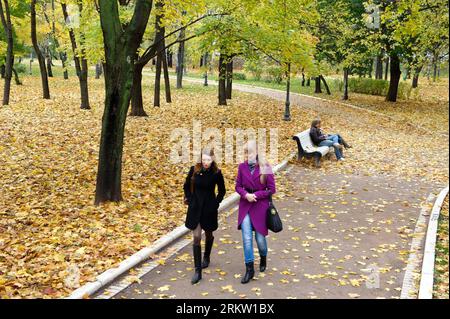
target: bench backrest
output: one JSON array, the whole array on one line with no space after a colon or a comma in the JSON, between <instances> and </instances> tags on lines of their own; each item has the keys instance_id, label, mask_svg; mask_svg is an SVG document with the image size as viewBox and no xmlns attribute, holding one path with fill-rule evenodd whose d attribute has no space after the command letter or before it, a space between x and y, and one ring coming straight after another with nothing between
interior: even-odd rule
<instances>
[{"instance_id":1,"label":"bench backrest","mask_svg":"<svg viewBox=\"0 0 450 319\"><path fill-rule=\"evenodd\" d=\"M304 131L296 135L294 135L298 138L303 149L307 150L316 147L316 145L314 145L312 141L309 132L311 131L308 129Z\"/></svg>"}]
</instances>

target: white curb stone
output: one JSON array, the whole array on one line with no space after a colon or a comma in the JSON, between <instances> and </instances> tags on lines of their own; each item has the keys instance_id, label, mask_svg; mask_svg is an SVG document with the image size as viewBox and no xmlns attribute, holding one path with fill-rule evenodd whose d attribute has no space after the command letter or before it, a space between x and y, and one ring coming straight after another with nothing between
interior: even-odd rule
<instances>
[{"instance_id":1,"label":"white curb stone","mask_svg":"<svg viewBox=\"0 0 450 319\"><path fill-rule=\"evenodd\" d=\"M437 234L438 222L441 209L444 201L449 191L449 187L448 186L442 190L438 196L433 207L428 226L426 238L424 256L422 266L421 278L418 299L432 299L433 295L434 271L436 238Z\"/></svg>"},{"instance_id":2,"label":"white curb stone","mask_svg":"<svg viewBox=\"0 0 450 319\"><path fill-rule=\"evenodd\" d=\"M415 227L413 235L413 239L411 243L410 252L403 281L401 292L400 299L416 299L418 290L417 284L417 280L420 275L420 265L422 254L421 255L422 245L421 245L426 229L426 218L429 214L429 205L427 204L431 204L435 198L435 196L432 192L428 197L425 204L422 208Z\"/></svg>"}]
</instances>

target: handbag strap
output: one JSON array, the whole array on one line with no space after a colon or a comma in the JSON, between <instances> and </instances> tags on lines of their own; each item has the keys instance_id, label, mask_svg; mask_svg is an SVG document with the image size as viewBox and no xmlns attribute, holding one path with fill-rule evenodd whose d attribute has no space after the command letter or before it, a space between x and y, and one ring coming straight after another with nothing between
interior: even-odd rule
<instances>
[{"instance_id":1,"label":"handbag strap","mask_svg":"<svg viewBox=\"0 0 450 319\"><path fill-rule=\"evenodd\" d=\"M272 195L271 191L267 186L267 177L265 181L266 186L266 190L270 191L269 192L269 195L268 200L269 198L269 203L273 204L271 203L273 203L272 199Z\"/></svg>"},{"instance_id":2,"label":"handbag strap","mask_svg":"<svg viewBox=\"0 0 450 319\"><path fill-rule=\"evenodd\" d=\"M266 182L266 190L269 191L269 198L268 196L269 203L273 204L271 203L273 203L272 200L272 195L271 191L267 186L267 180Z\"/></svg>"}]
</instances>

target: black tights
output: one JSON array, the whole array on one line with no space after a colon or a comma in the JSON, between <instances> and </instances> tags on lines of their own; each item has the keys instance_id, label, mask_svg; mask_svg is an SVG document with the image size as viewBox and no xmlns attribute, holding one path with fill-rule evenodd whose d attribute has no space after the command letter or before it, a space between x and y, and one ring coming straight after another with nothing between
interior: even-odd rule
<instances>
[{"instance_id":1,"label":"black tights","mask_svg":"<svg viewBox=\"0 0 450 319\"><path fill-rule=\"evenodd\" d=\"M193 231L193 245L200 245L201 243L201 239L202 231L200 223L199 223L195 229ZM213 232L211 231L205 231L205 237L207 241L212 239L213 237Z\"/></svg>"}]
</instances>

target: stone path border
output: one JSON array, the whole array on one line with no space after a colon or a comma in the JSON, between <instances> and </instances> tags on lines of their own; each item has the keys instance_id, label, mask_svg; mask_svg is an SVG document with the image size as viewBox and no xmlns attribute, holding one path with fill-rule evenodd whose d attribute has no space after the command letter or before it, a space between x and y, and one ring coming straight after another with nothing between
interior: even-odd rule
<instances>
[{"instance_id":1,"label":"stone path border","mask_svg":"<svg viewBox=\"0 0 450 319\"><path fill-rule=\"evenodd\" d=\"M409 257L407 263L406 271L404 276L400 299L416 299L418 292L418 280L420 276L420 265L422 260L422 256L421 252L422 248L422 242L425 236L427 216L430 215L429 209L437 195L430 193L425 203L425 204L422 208L415 227L411 244Z\"/></svg>"},{"instance_id":2,"label":"stone path border","mask_svg":"<svg viewBox=\"0 0 450 319\"><path fill-rule=\"evenodd\" d=\"M145 247L120 263L118 267L109 269L96 277L96 281L90 282L75 290L65 299L81 299L92 296L96 292L110 283L134 267L149 259L150 257L186 235L190 231L183 225L176 228L153 243L152 245ZM239 201L239 195L234 193L223 200L219 207L219 212L222 212L234 206ZM273 168L273 172L276 173L286 168L288 162L296 156L298 152L293 152ZM146 268L147 272L154 268L152 264L151 264Z\"/></svg>"},{"instance_id":3,"label":"stone path border","mask_svg":"<svg viewBox=\"0 0 450 319\"><path fill-rule=\"evenodd\" d=\"M439 193L432 210L428 226L425 245L423 262L422 265L421 278L418 299L433 299L434 272L435 258L436 239L440 212L444 201L447 196L449 191L449 187L448 186Z\"/></svg>"}]
</instances>

